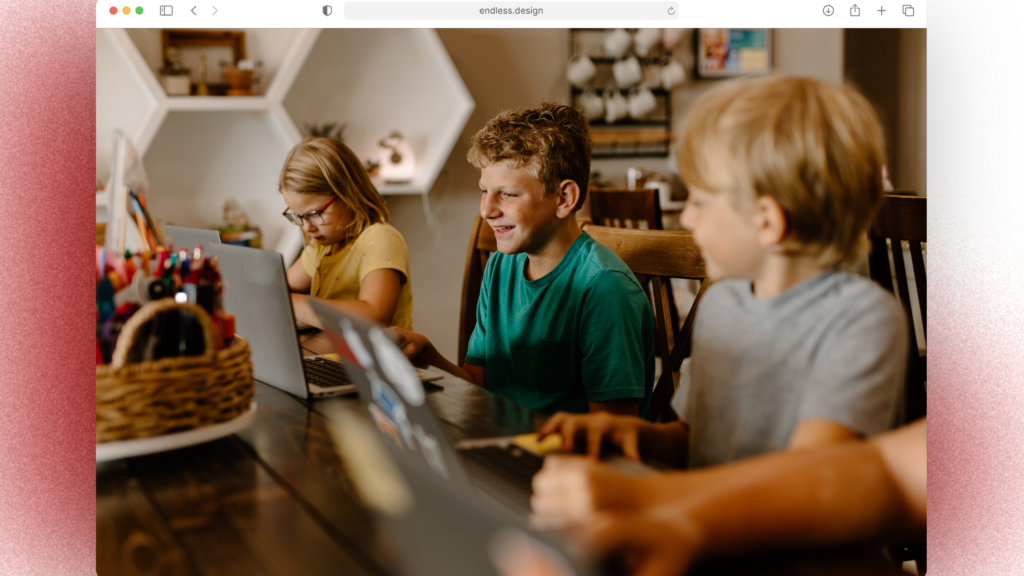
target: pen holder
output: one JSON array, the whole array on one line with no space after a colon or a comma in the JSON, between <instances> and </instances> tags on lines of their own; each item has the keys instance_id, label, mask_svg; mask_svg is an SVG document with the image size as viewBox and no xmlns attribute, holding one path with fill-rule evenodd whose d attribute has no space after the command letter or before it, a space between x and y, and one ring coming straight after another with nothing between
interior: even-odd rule
<instances>
[{"instance_id":1,"label":"pen holder","mask_svg":"<svg viewBox=\"0 0 1024 576\"><path fill-rule=\"evenodd\" d=\"M215 344L216 334L212 320L203 308L194 304L178 304L168 297L145 305L126 322L118 338L111 364L97 367L96 410L96 427L97 443L157 436L190 430L231 420L245 413L253 401L254 387L248 342L237 335L229 346L218 351ZM129 355L142 328L159 314L174 312L188 312L200 325L204 341L203 353L192 356L183 356L133 363L128 362Z\"/></svg>"}]
</instances>

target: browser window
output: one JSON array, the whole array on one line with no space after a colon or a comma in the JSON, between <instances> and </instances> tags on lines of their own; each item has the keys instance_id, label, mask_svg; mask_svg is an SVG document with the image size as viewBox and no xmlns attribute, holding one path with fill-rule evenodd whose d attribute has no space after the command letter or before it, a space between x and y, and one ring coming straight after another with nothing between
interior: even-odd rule
<instances>
[{"instance_id":1,"label":"browser window","mask_svg":"<svg viewBox=\"0 0 1024 576\"><path fill-rule=\"evenodd\" d=\"M313 244L307 224L323 216L326 205L293 210L282 193L282 171L292 149L310 137L343 142L381 197L408 250L411 320L447 359L462 355L460 289L476 252L466 250L475 218L481 211L480 170L467 161L472 137L499 113L554 102L574 107L587 119L591 149L589 191L653 191L657 220L604 218L586 201L577 218L602 225L679 231L691 193L680 177L677 153L695 101L723 85L770 76L792 76L853 87L866 98L881 122L885 146L883 179L886 192L900 197L928 197L927 4L734 0L710 2L660 1L310 1L194 0L188 3L118 4L100 1L96 6L96 207L98 240L134 251L151 249L158 225L217 230L222 241L279 252L290 269ZM891 277L905 280L911 288L897 297L906 302L919 359L927 356L923 294L927 249L913 253L898 238L880 246L896 247ZM671 282L668 295L681 318L701 292L698 282ZM850 266L853 273L874 277L878 265L863 259ZM124 223L124 199L140 205L132 222Z\"/></svg>"}]
</instances>

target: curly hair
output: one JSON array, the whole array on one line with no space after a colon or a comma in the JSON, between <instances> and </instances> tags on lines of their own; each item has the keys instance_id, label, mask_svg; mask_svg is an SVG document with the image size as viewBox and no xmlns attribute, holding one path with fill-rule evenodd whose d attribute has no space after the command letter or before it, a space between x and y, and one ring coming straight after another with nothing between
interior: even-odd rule
<instances>
[{"instance_id":1,"label":"curly hair","mask_svg":"<svg viewBox=\"0 0 1024 576\"><path fill-rule=\"evenodd\" d=\"M765 195L777 200L787 220L784 250L790 253L817 252L826 265L843 265L855 261L865 247L866 231L881 202L884 188L882 170L885 160L884 130L871 103L853 87L831 85L813 79L790 77L769 77L757 80L727 82L703 94L691 106L677 154L679 173L684 185L713 192L726 191L740 208Z\"/></svg>"},{"instance_id":2,"label":"curly hair","mask_svg":"<svg viewBox=\"0 0 1024 576\"><path fill-rule=\"evenodd\" d=\"M504 161L511 168L525 167L531 175L542 184L545 195L555 192L563 180L573 180L580 188L580 197L574 209L578 210L586 199L592 147L588 122L578 110L569 106L545 101L537 108L503 111L472 137L467 160L479 169Z\"/></svg>"},{"instance_id":3,"label":"curly hair","mask_svg":"<svg viewBox=\"0 0 1024 576\"><path fill-rule=\"evenodd\" d=\"M357 238L371 223L388 223L389 215L385 202L371 181L369 176L353 151L340 141L332 138L317 138L311 137L303 140L290 151L280 174L279 192L289 191L296 194L335 195L351 214L352 218L345 231L346 240Z\"/></svg>"}]
</instances>

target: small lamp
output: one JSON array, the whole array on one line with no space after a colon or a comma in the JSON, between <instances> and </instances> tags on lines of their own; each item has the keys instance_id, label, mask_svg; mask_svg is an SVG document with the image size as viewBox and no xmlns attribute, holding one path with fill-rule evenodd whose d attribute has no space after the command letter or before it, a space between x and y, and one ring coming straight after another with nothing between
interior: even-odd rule
<instances>
[{"instance_id":1,"label":"small lamp","mask_svg":"<svg viewBox=\"0 0 1024 576\"><path fill-rule=\"evenodd\" d=\"M416 161L411 146L406 142L398 131L394 130L379 142L378 158L379 162L379 176L387 183L392 184L407 183L411 181L415 173Z\"/></svg>"}]
</instances>

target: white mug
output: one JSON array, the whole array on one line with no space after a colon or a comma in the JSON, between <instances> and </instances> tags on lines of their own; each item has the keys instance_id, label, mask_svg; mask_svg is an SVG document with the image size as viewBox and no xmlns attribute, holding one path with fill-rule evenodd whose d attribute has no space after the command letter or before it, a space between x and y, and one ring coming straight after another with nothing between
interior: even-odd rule
<instances>
[{"instance_id":1,"label":"white mug","mask_svg":"<svg viewBox=\"0 0 1024 576\"><path fill-rule=\"evenodd\" d=\"M683 29L677 28L666 28L662 30L661 39L662 43L667 50L673 50L682 38L683 34Z\"/></svg>"},{"instance_id":2,"label":"white mug","mask_svg":"<svg viewBox=\"0 0 1024 576\"><path fill-rule=\"evenodd\" d=\"M647 57L653 47L660 41L662 34L661 29L653 28L646 28L637 30L634 36L634 41L635 53L641 57Z\"/></svg>"},{"instance_id":3,"label":"white mug","mask_svg":"<svg viewBox=\"0 0 1024 576\"><path fill-rule=\"evenodd\" d=\"M629 32L622 28L620 28L608 32L604 37L603 46L606 54L614 58L620 58L626 54L630 46L632 38Z\"/></svg>"},{"instance_id":4,"label":"white mug","mask_svg":"<svg viewBox=\"0 0 1024 576\"><path fill-rule=\"evenodd\" d=\"M607 123L611 124L626 117L628 113L628 103L625 97L619 91L612 88L606 88L604 92L605 108L605 119Z\"/></svg>"},{"instance_id":5,"label":"white mug","mask_svg":"<svg viewBox=\"0 0 1024 576\"><path fill-rule=\"evenodd\" d=\"M604 114L605 106L603 98L592 88L588 88L580 95L577 101L585 118L589 120L595 120L601 118Z\"/></svg>"},{"instance_id":6,"label":"white mug","mask_svg":"<svg viewBox=\"0 0 1024 576\"><path fill-rule=\"evenodd\" d=\"M635 119L641 119L654 111L657 106L657 100L649 88L642 84L631 89L628 98L628 110L629 116Z\"/></svg>"},{"instance_id":7,"label":"white mug","mask_svg":"<svg viewBox=\"0 0 1024 576\"><path fill-rule=\"evenodd\" d=\"M596 72L596 67L591 59L585 55L575 55L570 60L567 66L566 73L566 77L570 83L576 86L581 87L585 86L588 81L592 79Z\"/></svg>"},{"instance_id":8,"label":"white mug","mask_svg":"<svg viewBox=\"0 0 1024 576\"><path fill-rule=\"evenodd\" d=\"M685 70L679 62L673 58L668 61L662 68L661 72L662 84L663 88L670 90L683 82L686 78Z\"/></svg>"},{"instance_id":9,"label":"white mug","mask_svg":"<svg viewBox=\"0 0 1024 576\"><path fill-rule=\"evenodd\" d=\"M681 201L674 201L672 198L672 187L670 183L661 181L648 181L644 184L644 188L653 189L658 190L660 208L663 210L674 210L681 209L685 206L685 202Z\"/></svg>"},{"instance_id":10,"label":"white mug","mask_svg":"<svg viewBox=\"0 0 1024 576\"><path fill-rule=\"evenodd\" d=\"M642 69L638 60L635 56L630 56L622 60L615 62L612 67L613 75L618 86L624 88L629 87L640 82L643 77Z\"/></svg>"}]
</instances>

